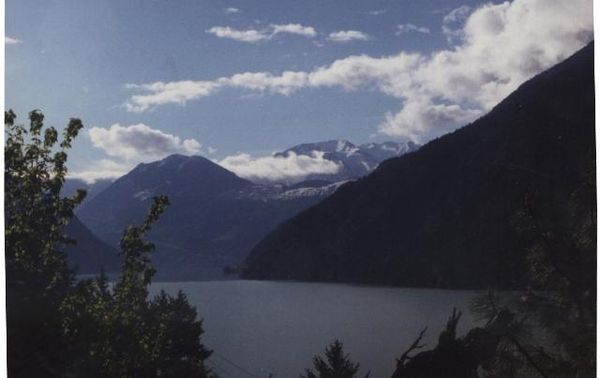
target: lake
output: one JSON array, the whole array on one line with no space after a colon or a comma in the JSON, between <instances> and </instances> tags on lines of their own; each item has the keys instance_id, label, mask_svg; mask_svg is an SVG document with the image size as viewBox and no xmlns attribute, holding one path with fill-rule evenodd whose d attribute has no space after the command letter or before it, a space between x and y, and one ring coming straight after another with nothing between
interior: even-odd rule
<instances>
[{"instance_id":1,"label":"lake","mask_svg":"<svg viewBox=\"0 0 600 378\"><path fill-rule=\"evenodd\" d=\"M438 337L454 307L464 311L458 328L460 336L473 325L474 321L468 309L470 300L482 292L361 286L336 284L237 280L233 281L189 282L160 282L152 285L151 292L156 294L161 288L174 295L181 288L204 320L203 342L214 351L209 363L221 377L272 377L297 377L312 365L312 357L323 352L325 347L337 338L344 343L345 350L353 361L360 362L363 375L369 370L373 378L390 377L395 367L395 359L404 352L424 327L429 326L424 340L428 347L435 347Z\"/></svg>"}]
</instances>

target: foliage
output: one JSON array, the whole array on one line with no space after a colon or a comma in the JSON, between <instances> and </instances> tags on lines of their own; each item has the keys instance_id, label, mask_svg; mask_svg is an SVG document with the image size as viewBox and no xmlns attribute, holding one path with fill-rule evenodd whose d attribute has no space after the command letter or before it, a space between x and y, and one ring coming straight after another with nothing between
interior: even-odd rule
<instances>
[{"instance_id":1,"label":"foliage","mask_svg":"<svg viewBox=\"0 0 600 378\"><path fill-rule=\"evenodd\" d=\"M543 377L585 377L594 375L596 358L596 217L595 194L595 168L590 161L582 170L582 180L571 194L568 206L560 210L560 214L550 221L548 215L542 215L540 201L534 193L528 199L522 211L516 216L515 221L520 231L531 235L531 245L528 250L527 261L532 288L523 293L516 302L500 305L500 301L495 295L491 294L474 302L473 309L485 319L491 319L500 311L510 311L514 313L514 320L502 339L497 357L489 365L487 370L490 376L504 377L509 372L516 376L530 370Z\"/></svg>"},{"instance_id":2,"label":"foliage","mask_svg":"<svg viewBox=\"0 0 600 378\"><path fill-rule=\"evenodd\" d=\"M148 254L155 248L152 243L145 242L143 238L168 204L168 200L165 196L154 197L154 204L142 226L129 226L125 231L120 245L125 259L119 277L111 291L103 274L95 280L80 282L77 292L68 298L64 308L67 336L74 347L72 353L78 355L73 361L72 371L78 374L90 375L89 371L94 371L97 376L154 377L178 377L182 376L205 377L211 376L210 370L204 366L204 362L212 353L199 342L203 331L201 321L197 320L196 310L191 306L182 292L172 297L163 292L148 301L148 287L155 272Z\"/></svg>"},{"instance_id":3,"label":"foliage","mask_svg":"<svg viewBox=\"0 0 600 378\"><path fill-rule=\"evenodd\" d=\"M596 235L595 168L591 160L578 169L582 179L568 191L568 202L564 207L541 198L535 190L526 198L524 207L514 215L513 221L516 231L529 242L526 261L531 287L515 298L506 294L499 296L492 291L473 299L472 310L486 325L473 328L464 337L456 338L456 326L461 314L451 316L436 348L410 356L411 352L424 346L420 344L424 330L398 361L393 378L441 377L478 377L481 369L486 377L587 377L595 375L596 322Z\"/></svg>"},{"instance_id":4,"label":"foliage","mask_svg":"<svg viewBox=\"0 0 600 378\"><path fill-rule=\"evenodd\" d=\"M411 355L412 352L426 346L420 343L426 330L422 330L418 337L396 362L396 369L391 378L475 378L479 377L478 369L484 363L492 358L496 353L501 336L508 324L512 322L512 314L505 312L500 313L490 322L483 327L475 327L462 337L457 337L457 326L462 314L454 309L446 324L446 328L440 333L437 346L430 350L421 352L415 355Z\"/></svg>"},{"instance_id":5,"label":"foliage","mask_svg":"<svg viewBox=\"0 0 600 378\"><path fill-rule=\"evenodd\" d=\"M43 130L44 115L37 109L29 113L29 126L15 125L16 115L11 111L5 113L6 136L4 177L5 181L5 219L8 349L8 366L12 376L38 376L57 375L64 369L65 357L61 352L65 347L61 332L61 316L58 308L70 289L74 276L65 263L65 256L58 248L60 244L72 242L63 234L63 228L73 215L73 208L85 198L85 192L79 191L71 198L61 198L60 191L66 175L66 151L82 127L81 120L71 119L59 144L57 130L51 127Z\"/></svg>"},{"instance_id":6,"label":"foliage","mask_svg":"<svg viewBox=\"0 0 600 378\"><path fill-rule=\"evenodd\" d=\"M313 363L316 373L309 369L306 370L306 376L300 376L303 378L356 378L360 365L351 361L348 354L344 354L343 345L339 340L336 340L328 346L325 351L325 359L319 356L315 356L313 359ZM368 373L365 378L369 377Z\"/></svg>"},{"instance_id":7,"label":"foliage","mask_svg":"<svg viewBox=\"0 0 600 378\"><path fill-rule=\"evenodd\" d=\"M155 271L149 258L155 246L143 239L169 203L165 196L156 197L147 217L141 226L128 226L120 243L124 262L117 282L111 285L104 274L94 279L76 281L73 271L68 269L62 247L67 243L74 243L63 232L73 215L73 209L86 197L83 190L69 198L62 198L60 194L66 175L67 151L82 126L81 120L71 119L58 146L58 132L53 128L43 129L43 114L36 110L29 114L30 126L15 125L15 114L11 111L5 113L6 136L5 159L5 186L8 353L8 364L11 377L81 376L147 377L212 376L203 363L212 354L200 341L203 330L196 312L182 292L173 297L162 292L153 299L148 299L148 289Z\"/></svg>"}]
</instances>

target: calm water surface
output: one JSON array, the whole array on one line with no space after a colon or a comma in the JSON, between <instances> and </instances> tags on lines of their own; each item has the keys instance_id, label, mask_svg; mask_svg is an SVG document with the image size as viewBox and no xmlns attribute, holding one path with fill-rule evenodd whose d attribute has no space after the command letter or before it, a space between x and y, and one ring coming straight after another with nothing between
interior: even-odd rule
<instances>
[{"instance_id":1,"label":"calm water surface","mask_svg":"<svg viewBox=\"0 0 600 378\"><path fill-rule=\"evenodd\" d=\"M204 320L204 343L215 351L209 362L221 377L268 377L271 372L274 377L297 377L308 367L312 367L312 355L322 353L326 345L338 337L353 360L361 363L361 371L365 373L370 370L373 378L392 376L396 360L415 338L423 327L429 326L424 341L430 346L437 345L437 338L453 308L464 310L459 327L459 335L473 326L473 318L468 310L469 301L480 292L355 286L338 284L246 281L232 281L155 283L150 290L155 294L161 289L173 294L182 289Z\"/></svg>"}]
</instances>

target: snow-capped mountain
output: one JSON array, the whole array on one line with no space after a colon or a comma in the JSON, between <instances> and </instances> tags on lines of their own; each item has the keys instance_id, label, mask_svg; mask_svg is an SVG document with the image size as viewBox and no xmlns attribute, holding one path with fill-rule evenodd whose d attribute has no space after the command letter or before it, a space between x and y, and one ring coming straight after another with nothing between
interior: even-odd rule
<instances>
[{"instance_id":1,"label":"snow-capped mountain","mask_svg":"<svg viewBox=\"0 0 600 378\"><path fill-rule=\"evenodd\" d=\"M156 251L153 256L153 262L158 270L157 279L212 279L219 278L223 268L239 264L255 244L280 223L331 194L343 183L312 181L289 186L281 184L256 184L242 178L211 161L199 156L172 155L159 161L140 165L113 183L80 208L78 215L84 224L110 246L116 246L126 225L139 223L144 217L152 203L152 197L161 194L168 195L171 204L149 235L149 239L156 243Z\"/></svg>"},{"instance_id":2,"label":"snow-capped mountain","mask_svg":"<svg viewBox=\"0 0 600 378\"><path fill-rule=\"evenodd\" d=\"M346 140L331 140L322 142L301 144L290 148L282 152L274 154L276 156L287 157L291 153L298 155L314 156L318 153L323 154L323 158L336 163L341 167L335 174L312 174L305 179L309 180L325 180L331 182L336 182L359 178L368 174L376 168L381 162L390 158L400 156L416 150L420 147L411 141L398 143L398 142L369 143L356 145Z\"/></svg>"},{"instance_id":3,"label":"snow-capped mountain","mask_svg":"<svg viewBox=\"0 0 600 378\"><path fill-rule=\"evenodd\" d=\"M153 258L161 279L185 278L190 279L215 278L224 266L235 266L242 261L253 246L279 224L330 195L346 182L369 173L383 160L417 149L413 143L401 144L390 142L380 144L374 143L357 146L347 141L341 140L298 145L282 152L280 157L292 153L311 156L318 153L342 167L335 175L316 174L298 183L258 183L240 177L214 162L199 156L172 155L159 161L140 165L102 190L81 206L77 213L84 224L101 239L112 246L117 246L123 230L128 224L139 223L147 212L153 196L166 193L172 204L153 229L150 238L158 246Z\"/></svg>"}]
</instances>

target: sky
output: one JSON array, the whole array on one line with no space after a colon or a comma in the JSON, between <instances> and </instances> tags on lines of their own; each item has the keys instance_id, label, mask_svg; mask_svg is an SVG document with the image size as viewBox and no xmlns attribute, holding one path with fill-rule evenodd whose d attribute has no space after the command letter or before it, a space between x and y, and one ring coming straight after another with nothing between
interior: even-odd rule
<instances>
[{"instance_id":1,"label":"sky","mask_svg":"<svg viewBox=\"0 0 600 378\"><path fill-rule=\"evenodd\" d=\"M202 155L235 171L227 162L236 161L242 173L271 166L290 167L290 172L302 171L304 166L327 168L328 162L315 154L313 161L279 160L270 154L301 143L343 138L356 143L411 140L422 144L477 119L529 78L568 57L593 38L592 0L523 0L482 2L469 0L307 0L303 1L285 0L6 0L6 108L12 108L23 123L31 109L42 108L48 124L62 129L71 117L81 118L85 126L69 156L70 174L88 181L121 176L140 162L150 162L174 153Z\"/></svg>"}]
</instances>

